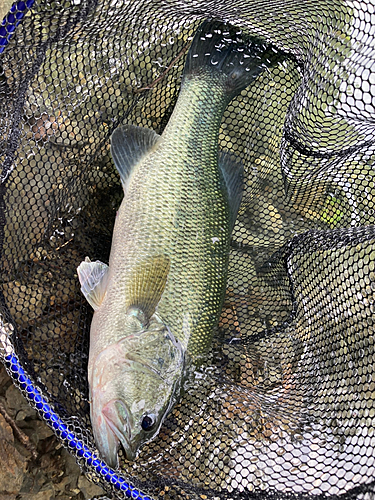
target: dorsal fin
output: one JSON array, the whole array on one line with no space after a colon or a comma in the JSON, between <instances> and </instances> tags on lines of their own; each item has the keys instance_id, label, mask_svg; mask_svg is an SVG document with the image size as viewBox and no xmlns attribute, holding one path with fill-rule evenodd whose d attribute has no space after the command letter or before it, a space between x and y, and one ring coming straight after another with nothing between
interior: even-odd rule
<instances>
[{"instance_id":1,"label":"dorsal fin","mask_svg":"<svg viewBox=\"0 0 375 500\"><path fill-rule=\"evenodd\" d=\"M116 168L119 173L124 190L126 183L133 168L146 154L150 152L158 141L160 136L150 129L129 125L124 125L117 128L113 133L111 137L111 154Z\"/></svg>"},{"instance_id":2,"label":"dorsal fin","mask_svg":"<svg viewBox=\"0 0 375 500\"><path fill-rule=\"evenodd\" d=\"M220 150L218 158L218 163L222 173L227 191L230 211L230 230L233 230L242 198L243 190L243 164L234 156L227 152L221 151Z\"/></svg>"},{"instance_id":3,"label":"dorsal fin","mask_svg":"<svg viewBox=\"0 0 375 500\"><path fill-rule=\"evenodd\" d=\"M138 265L134 270L132 278L128 281L125 292L126 302L127 309L136 308L144 312L147 319L152 316L165 288L170 267L170 260L167 256L160 255L149 259Z\"/></svg>"},{"instance_id":4,"label":"dorsal fin","mask_svg":"<svg viewBox=\"0 0 375 500\"><path fill-rule=\"evenodd\" d=\"M78 277L81 284L81 290L86 299L95 311L100 306L106 292L109 266L99 261L91 262L88 256L77 268Z\"/></svg>"}]
</instances>

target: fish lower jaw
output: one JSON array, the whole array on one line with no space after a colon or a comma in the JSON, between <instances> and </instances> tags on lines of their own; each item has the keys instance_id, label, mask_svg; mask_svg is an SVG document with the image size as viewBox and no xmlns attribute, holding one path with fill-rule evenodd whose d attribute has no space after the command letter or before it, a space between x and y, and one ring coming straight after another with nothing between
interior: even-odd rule
<instances>
[{"instance_id":1,"label":"fish lower jaw","mask_svg":"<svg viewBox=\"0 0 375 500\"><path fill-rule=\"evenodd\" d=\"M125 455L126 460L132 462L134 461L138 453L130 448L125 448L123 444L123 448Z\"/></svg>"},{"instance_id":2,"label":"fish lower jaw","mask_svg":"<svg viewBox=\"0 0 375 500\"><path fill-rule=\"evenodd\" d=\"M98 439L94 436L97 444L99 452L102 457L109 466L115 469L118 469L119 463L118 452L121 445L125 455L126 460L132 461L136 458L137 452L131 445L130 442L125 435L121 434L115 424L104 416L104 418L106 425L106 435L101 435Z\"/></svg>"},{"instance_id":3,"label":"fish lower jaw","mask_svg":"<svg viewBox=\"0 0 375 500\"><path fill-rule=\"evenodd\" d=\"M131 447L130 443L124 435L119 433L119 432L116 426L110 421L108 421L108 424L112 431L115 436L116 436L118 444L117 447L117 453L120 446L120 442L125 453L126 460L128 460L132 462L136 456L136 451Z\"/></svg>"}]
</instances>

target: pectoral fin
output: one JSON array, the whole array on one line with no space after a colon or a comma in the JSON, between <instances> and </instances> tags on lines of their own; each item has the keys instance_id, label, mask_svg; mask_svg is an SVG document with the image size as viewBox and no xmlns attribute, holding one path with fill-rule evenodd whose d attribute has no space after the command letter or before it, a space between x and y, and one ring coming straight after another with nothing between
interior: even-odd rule
<instances>
[{"instance_id":1,"label":"pectoral fin","mask_svg":"<svg viewBox=\"0 0 375 500\"><path fill-rule=\"evenodd\" d=\"M124 190L128 179L134 166L153 148L160 138L160 136L150 129L129 125L125 125L117 128L113 133L111 137L111 153L115 166L119 173Z\"/></svg>"},{"instance_id":2,"label":"pectoral fin","mask_svg":"<svg viewBox=\"0 0 375 500\"><path fill-rule=\"evenodd\" d=\"M99 261L91 262L87 256L85 260L81 263L77 269L78 278L81 284L81 291L89 303L95 311L100 306L104 297L106 291L108 278L108 274L109 266Z\"/></svg>"},{"instance_id":3,"label":"pectoral fin","mask_svg":"<svg viewBox=\"0 0 375 500\"><path fill-rule=\"evenodd\" d=\"M218 159L219 167L223 175L225 186L227 191L230 211L230 230L232 231L235 223L242 198L243 192L243 164L231 154L221 151L219 154L219 161Z\"/></svg>"},{"instance_id":4,"label":"pectoral fin","mask_svg":"<svg viewBox=\"0 0 375 500\"><path fill-rule=\"evenodd\" d=\"M125 295L127 300L126 303L127 309L134 307L143 311L148 320L153 315L156 307L159 302L165 288L170 267L170 261L168 257L160 255L147 260L138 265L127 285Z\"/></svg>"}]
</instances>

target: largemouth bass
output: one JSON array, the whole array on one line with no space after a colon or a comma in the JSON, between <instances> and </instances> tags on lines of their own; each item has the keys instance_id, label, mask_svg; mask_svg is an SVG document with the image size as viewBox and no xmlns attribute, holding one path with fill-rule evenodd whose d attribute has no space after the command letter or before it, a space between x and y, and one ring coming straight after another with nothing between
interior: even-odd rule
<instances>
[{"instance_id":1,"label":"largemouth bass","mask_svg":"<svg viewBox=\"0 0 375 500\"><path fill-rule=\"evenodd\" d=\"M209 346L221 312L226 285L230 238L241 200L243 167L230 154L218 152L219 130L223 114L229 102L267 67L275 62L276 54L271 47L256 41L246 41L222 24L215 22L203 24L194 39L187 57L179 98L169 122L161 137L151 130L130 125L120 126L111 136L111 154L124 187L124 197L115 222L109 265L87 259L77 268L82 291L95 310L91 326L88 374L90 390L92 427L98 450L109 465L115 467L118 462L118 450L121 442L128 460L134 459L141 445L154 437L178 397L187 356L194 358L201 356Z\"/></svg>"}]
</instances>

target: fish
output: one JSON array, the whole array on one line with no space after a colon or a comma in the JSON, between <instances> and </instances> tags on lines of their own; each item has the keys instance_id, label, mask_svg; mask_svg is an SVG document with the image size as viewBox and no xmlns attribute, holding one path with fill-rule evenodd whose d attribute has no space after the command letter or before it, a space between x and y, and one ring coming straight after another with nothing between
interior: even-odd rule
<instances>
[{"instance_id":1,"label":"fish","mask_svg":"<svg viewBox=\"0 0 375 500\"><path fill-rule=\"evenodd\" d=\"M111 135L111 155L123 185L124 196L116 217L108 265L86 258L77 269L82 292L94 310L91 326L88 371L91 422L96 445L101 457L112 467L119 467L118 453L121 445L127 460L134 461L143 445L156 437L166 417L179 398L188 363L192 360L202 360L207 352L222 309L226 287L231 235L239 208L243 190L243 164L228 151L218 151L219 131L224 112L230 101L252 82L263 70L276 62L278 54L273 47L257 39L244 38L238 30L217 21L205 21L197 31L187 55L179 95L173 112L162 134L130 124L120 125Z\"/></svg>"}]
</instances>

